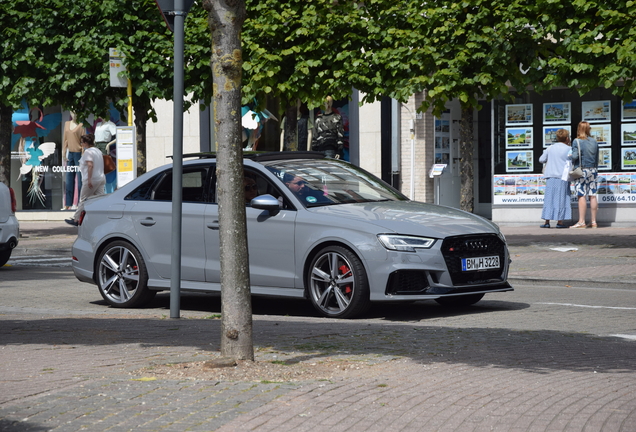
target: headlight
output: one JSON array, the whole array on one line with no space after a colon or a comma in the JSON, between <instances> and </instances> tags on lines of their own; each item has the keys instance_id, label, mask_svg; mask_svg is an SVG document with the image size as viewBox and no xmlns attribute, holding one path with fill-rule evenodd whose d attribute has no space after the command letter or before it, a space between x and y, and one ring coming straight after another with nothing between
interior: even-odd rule
<instances>
[{"instance_id":1,"label":"headlight","mask_svg":"<svg viewBox=\"0 0 636 432\"><path fill-rule=\"evenodd\" d=\"M378 239L383 245L385 247L390 250L402 251L415 252L415 249L428 249L434 244L436 240L431 238L419 237L402 235L384 234L378 234Z\"/></svg>"}]
</instances>

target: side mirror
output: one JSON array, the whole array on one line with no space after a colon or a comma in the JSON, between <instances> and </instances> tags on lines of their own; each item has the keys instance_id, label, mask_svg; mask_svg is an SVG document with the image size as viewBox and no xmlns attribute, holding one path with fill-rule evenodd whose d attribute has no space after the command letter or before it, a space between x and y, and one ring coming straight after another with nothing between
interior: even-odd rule
<instances>
[{"instance_id":1,"label":"side mirror","mask_svg":"<svg viewBox=\"0 0 636 432\"><path fill-rule=\"evenodd\" d=\"M269 194L265 194L257 197L251 200L250 204L252 208L263 210L267 210L270 214L270 215L274 216L279 213L280 209L280 204L277 198Z\"/></svg>"}]
</instances>

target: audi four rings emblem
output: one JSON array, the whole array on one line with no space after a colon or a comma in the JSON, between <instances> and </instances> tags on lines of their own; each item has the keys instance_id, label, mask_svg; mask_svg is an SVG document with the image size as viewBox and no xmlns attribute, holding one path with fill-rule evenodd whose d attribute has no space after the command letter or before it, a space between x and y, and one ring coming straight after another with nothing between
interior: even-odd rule
<instances>
[{"instance_id":1,"label":"audi four rings emblem","mask_svg":"<svg viewBox=\"0 0 636 432\"><path fill-rule=\"evenodd\" d=\"M464 243L467 248L471 250L484 250L488 248L487 244L483 243L482 241L476 240L474 241L467 241Z\"/></svg>"}]
</instances>

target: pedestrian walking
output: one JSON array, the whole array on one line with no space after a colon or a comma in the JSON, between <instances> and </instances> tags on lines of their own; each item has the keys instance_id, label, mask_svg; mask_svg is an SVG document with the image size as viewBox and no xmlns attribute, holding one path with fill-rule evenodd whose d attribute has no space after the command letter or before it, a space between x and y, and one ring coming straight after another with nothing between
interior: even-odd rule
<instances>
[{"instance_id":1,"label":"pedestrian walking","mask_svg":"<svg viewBox=\"0 0 636 432\"><path fill-rule=\"evenodd\" d=\"M546 222L540 228L550 228L550 220L556 220L556 228L567 228L563 221L572 219L570 185L568 178L569 154L571 150L570 145L570 139L568 131L564 129L559 129L556 133L556 142L549 146L543 153L539 159L539 162L545 164L545 167L543 176L546 180L546 189L542 213L542 218Z\"/></svg>"},{"instance_id":2,"label":"pedestrian walking","mask_svg":"<svg viewBox=\"0 0 636 432\"><path fill-rule=\"evenodd\" d=\"M94 137L93 133L81 136L80 143L83 149L83 154L79 161L82 183L82 187L80 193L80 199L77 210L72 219L65 219L65 222L71 225L78 226L80 217L83 210L86 199L92 196L104 195L105 180L104 169L103 154L99 149L95 147Z\"/></svg>"}]
</instances>

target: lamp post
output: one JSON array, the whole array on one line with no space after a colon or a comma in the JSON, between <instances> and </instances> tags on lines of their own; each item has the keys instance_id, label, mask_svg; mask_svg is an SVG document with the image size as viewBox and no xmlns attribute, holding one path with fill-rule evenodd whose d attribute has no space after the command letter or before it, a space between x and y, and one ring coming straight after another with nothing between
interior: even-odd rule
<instances>
[{"instance_id":1,"label":"lamp post","mask_svg":"<svg viewBox=\"0 0 636 432\"><path fill-rule=\"evenodd\" d=\"M184 82L184 27L186 14L192 6L193 0L155 0L168 26L174 33L174 47L173 100L174 104L173 129L173 167L172 190L172 241L170 299L170 318L180 318L180 295L181 261L182 215L182 184L183 162L183 104Z\"/></svg>"}]
</instances>

